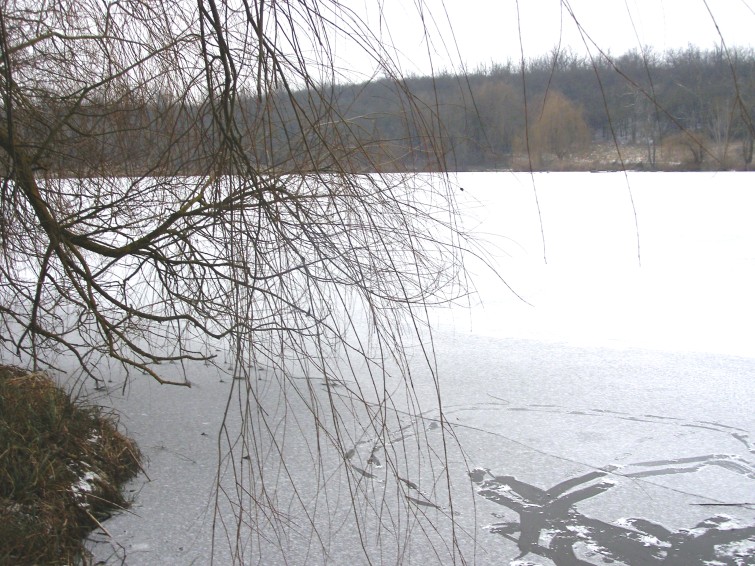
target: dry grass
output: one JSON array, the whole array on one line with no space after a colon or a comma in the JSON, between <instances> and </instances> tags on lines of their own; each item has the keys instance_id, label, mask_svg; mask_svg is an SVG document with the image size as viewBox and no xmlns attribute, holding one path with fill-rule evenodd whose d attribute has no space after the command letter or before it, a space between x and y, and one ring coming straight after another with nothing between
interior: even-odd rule
<instances>
[{"instance_id":1,"label":"dry grass","mask_svg":"<svg viewBox=\"0 0 755 566\"><path fill-rule=\"evenodd\" d=\"M30 373L11 366L0 366L0 564L65 564L84 563L88 560L82 542L84 537L115 509L127 506L119 487L140 469L140 455L135 443L118 432L114 419L97 408L85 406L76 402L43 373Z\"/></svg>"},{"instance_id":2,"label":"dry grass","mask_svg":"<svg viewBox=\"0 0 755 566\"><path fill-rule=\"evenodd\" d=\"M705 139L702 162L695 162L691 149L694 145L687 136L680 134L665 138L661 144L656 148L655 163L651 163L648 147L640 144L621 144L620 149L620 157L615 144L608 142L593 143L589 150L583 154L570 156L560 160L553 155L535 156L531 159L525 154L513 154L509 167L515 171L529 171L531 166L534 171L697 171L750 170L752 165L744 162L742 143L717 144Z\"/></svg>"}]
</instances>

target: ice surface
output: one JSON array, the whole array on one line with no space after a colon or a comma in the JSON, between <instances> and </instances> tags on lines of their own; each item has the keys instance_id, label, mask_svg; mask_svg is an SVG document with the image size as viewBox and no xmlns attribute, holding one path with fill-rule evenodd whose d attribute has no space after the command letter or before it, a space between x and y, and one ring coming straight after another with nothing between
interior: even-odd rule
<instances>
[{"instance_id":1,"label":"ice surface","mask_svg":"<svg viewBox=\"0 0 755 566\"><path fill-rule=\"evenodd\" d=\"M469 259L479 293L468 307L433 311L435 348L444 404L444 421L463 450L450 451L448 472L455 500L454 512L473 564L571 564L570 551L589 563L663 564L754 564L755 531L755 294L754 174L527 174L459 174L460 200L465 226L489 241L486 250L520 300L483 266ZM213 520L229 510L213 496L219 467L218 450L224 408L234 397L234 384L198 367L192 390L166 389L150 382L133 383L123 398L115 381L110 398L148 458L147 474L134 482L135 508L105 523L117 541L92 545L99 560L132 565L208 563L213 550L218 564L230 561L229 539L211 537ZM382 439L356 425L341 454L325 457L324 469L315 468L311 445L287 431L287 457L304 495L317 488L307 478L315 473L329 475L331 500L348 504L351 492L338 483L349 469L357 487L387 500L399 497L426 513L452 513L426 468L386 466L387 457L420 440L439 453L446 447L431 380L419 360L413 374L417 393L430 407L415 420L396 412L392 428ZM249 563L367 564L363 544L373 563L427 564L437 557L421 541L429 529L415 528L400 561L381 546L380 535L362 542L333 507L326 531L332 534L321 553L298 530L305 518L291 517L291 529L244 541ZM266 393L275 399L271 377L260 373L259 384L271 383ZM451 534L438 527L436 551Z\"/></svg>"}]
</instances>

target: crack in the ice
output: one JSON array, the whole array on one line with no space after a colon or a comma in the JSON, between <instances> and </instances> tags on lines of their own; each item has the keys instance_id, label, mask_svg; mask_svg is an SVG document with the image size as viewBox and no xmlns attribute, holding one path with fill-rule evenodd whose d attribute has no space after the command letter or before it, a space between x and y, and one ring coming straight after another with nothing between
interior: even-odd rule
<instances>
[{"instance_id":1,"label":"crack in the ice","mask_svg":"<svg viewBox=\"0 0 755 566\"><path fill-rule=\"evenodd\" d=\"M688 473L694 473L706 466L717 466L727 470L744 476L750 479L755 479L755 467L745 460L735 455L722 455L712 454L703 456L635 463L634 466L658 467L671 465L671 467L665 467L657 469L623 474L626 477L633 477L638 478L661 475ZM694 464L693 466L687 467L674 467L675 464Z\"/></svg>"},{"instance_id":2,"label":"crack in the ice","mask_svg":"<svg viewBox=\"0 0 755 566\"><path fill-rule=\"evenodd\" d=\"M750 454L755 454L755 444L750 439L750 434L744 429L712 421L690 421L675 417L661 416L649 414L639 415L633 415L629 413L603 409L584 409L580 410L562 407L555 405L533 404L521 406L511 406L509 402L504 399L493 397L502 403L495 408L506 411L515 412L539 412L589 417L605 417L634 422L654 423L666 426L670 425L696 429L707 430L724 434L744 445ZM472 407L465 407L464 410L488 408L490 404L477 404ZM450 414L461 409L447 408L445 413Z\"/></svg>"}]
</instances>

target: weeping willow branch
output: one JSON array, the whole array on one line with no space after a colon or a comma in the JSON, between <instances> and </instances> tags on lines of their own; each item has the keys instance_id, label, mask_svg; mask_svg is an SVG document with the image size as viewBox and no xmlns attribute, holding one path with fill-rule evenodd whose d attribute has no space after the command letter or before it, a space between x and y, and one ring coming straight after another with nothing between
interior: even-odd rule
<instances>
[{"instance_id":1,"label":"weeping willow branch","mask_svg":"<svg viewBox=\"0 0 755 566\"><path fill-rule=\"evenodd\" d=\"M332 46L348 37L394 85L411 137L390 142L410 149L436 168L446 158L433 105L415 98L406 88L391 57L362 17L332 0L217 2L213 0L104 3L86 0L41 7L36 2L6 1L0 11L2 122L0 126L1 201L0 312L3 354L53 367L67 356L87 375L101 380L104 358L164 383L190 385L202 363L216 366L234 378L219 444L216 536L229 544L238 563L262 557L263 539L276 532L283 551L292 509L305 517L294 529L325 553L334 525L332 490L348 494L343 512L357 524L357 539L365 554L376 544L367 533L373 524L392 534L397 558L415 527L442 541L438 561L462 560L446 463L450 431L443 426L442 447L431 448L417 427L413 442L397 450L388 440L407 427L403 415L423 412L427 403L419 392L431 388L430 405L443 414L427 308L451 303L466 294L462 254L473 247L455 223L453 194L446 179L395 173L396 160L360 143L359 126L342 116L333 85L338 78ZM378 493L365 484L378 477L357 461L360 438L386 448L383 485L409 486L399 478L423 476L435 492L430 506L417 494ZM278 434L283 422L302 433L294 444L308 452L315 486L304 488L291 463L291 440ZM181 362L179 378L163 369L171 362ZM264 387L258 376L261 367L269 368L270 383Z\"/></svg>"}]
</instances>

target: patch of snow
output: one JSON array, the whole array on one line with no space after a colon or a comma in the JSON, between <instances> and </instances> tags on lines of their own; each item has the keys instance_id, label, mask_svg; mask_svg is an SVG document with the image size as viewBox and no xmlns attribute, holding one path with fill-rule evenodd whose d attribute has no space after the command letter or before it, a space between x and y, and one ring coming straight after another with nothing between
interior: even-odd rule
<instances>
[{"instance_id":1,"label":"patch of snow","mask_svg":"<svg viewBox=\"0 0 755 566\"><path fill-rule=\"evenodd\" d=\"M734 529L743 528L744 526L736 521L735 519L727 515L717 515L713 518L721 521L716 521L717 525L716 525L719 530L730 530Z\"/></svg>"},{"instance_id":2,"label":"patch of snow","mask_svg":"<svg viewBox=\"0 0 755 566\"><path fill-rule=\"evenodd\" d=\"M662 541L654 536L638 530L635 526L635 520L632 518L621 518L612 523L618 526L635 531L636 535L633 536L634 539L640 542L647 547L666 548L670 548L671 544L665 541Z\"/></svg>"},{"instance_id":3,"label":"patch of snow","mask_svg":"<svg viewBox=\"0 0 755 566\"><path fill-rule=\"evenodd\" d=\"M581 538L589 538L591 534L590 529L584 526L580 525L566 525L566 529L576 534Z\"/></svg>"},{"instance_id":4,"label":"patch of snow","mask_svg":"<svg viewBox=\"0 0 755 566\"><path fill-rule=\"evenodd\" d=\"M644 546L649 547L661 548L663 547L670 548L671 544L660 540L655 536L644 534L640 534L637 538Z\"/></svg>"},{"instance_id":5,"label":"patch of snow","mask_svg":"<svg viewBox=\"0 0 755 566\"><path fill-rule=\"evenodd\" d=\"M95 482L101 478L93 471L87 471L81 476L80 476L78 481L71 485L71 490L77 503L81 508L86 509L90 506L86 499L86 495L94 492Z\"/></svg>"},{"instance_id":6,"label":"patch of snow","mask_svg":"<svg viewBox=\"0 0 755 566\"><path fill-rule=\"evenodd\" d=\"M616 520L615 519L614 524L621 527L630 528L634 529L634 522L632 518L620 518Z\"/></svg>"},{"instance_id":7,"label":"patch of snow","mask_svg":"<svg viewBox=\"0 0 755 566\"><path fill-rule=\"evenodd\" d=\"M746 566L752 563L753 557L755 557L755 539L751 538L745 540L737 541L730 543L716 546L716 555L727 560L726 564L731 564L732 562L738 566Z\"/></svg>"},{"instance_id":8,"label":"patch of snow","mask_svg":"<svg viewBox=\"0 0 755 566\"><path fill-rule=\"evenodd\" d=\"M548 529L543 529L540 534L540 537L538 543L545 548L549 547L553 539L559 532L558 530Z\"/></svg>"}]
</instances>

